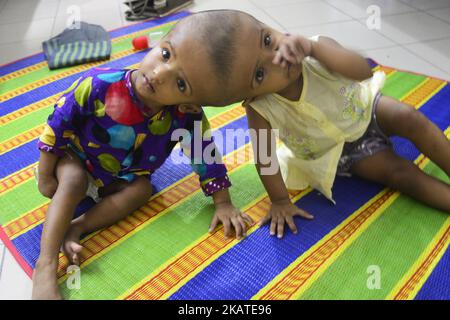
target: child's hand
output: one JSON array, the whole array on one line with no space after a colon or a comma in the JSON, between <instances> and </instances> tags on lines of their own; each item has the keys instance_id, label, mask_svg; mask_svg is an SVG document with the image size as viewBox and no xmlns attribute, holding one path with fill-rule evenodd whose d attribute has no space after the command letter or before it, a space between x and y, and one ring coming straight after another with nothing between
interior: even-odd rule
<instances>
[{"instance_id":1,"label":"child's hand","mask_svg":"<svg viewBox=\"0 0 450 320\"><path fill-rule=\"evenodd\" d=\"M215 228L220 221L224 227L224 234L227 239L230 235L231 231L231 227L235 228L236 238L239 239L246 235L247 223L252 225L253 221L246 213L241 213L239 209L235 208L231 203L229 202L216 205L216 210L209 229L210 234Z\"/></svg>"},{"instance_id":2,"label":"child's hand","mask_svg":"<svg viewBox=\"0 0 450 320\"><path fill-rule=\"evenodd\" d=\"M294 235L298 232L292 216L299 216L308 219L313 219L312 215L305 211L292 204L290 200L288 199L281 201L273 202L270 210L266 217L264 217L259 223L259 227L265 224L271 219L270 234L273 235L277 234L278 238L282 238L284 233L284 226L286 222Z\"/></svg>"},{"instance_id":3,"label":"child's hand","mask_svg":"<svg viewBox=\"0 0 450 320\"><path fill-rule=\"evenodd\" d=\"M304 37L297 35L288 35L284 35L278 46L278 50L272 62L277 65L281 65L281 67L285 68L289 64L300 64L306 56L311 55L312 48L312 44L310 40Z\"/></svg>"},{"instance_id":4,"label":"child's hand","mask_svg":"<svg viewBox=\"0 0 450 320\"><path fill-rule=\"evenodd\" d=\"M38 188L40 193L44 196L48 198L52 198L56 191L58 186L58 182L56 178L52 175L46 175L39 173L38 184Z\"/></svg>"}]
</instances>

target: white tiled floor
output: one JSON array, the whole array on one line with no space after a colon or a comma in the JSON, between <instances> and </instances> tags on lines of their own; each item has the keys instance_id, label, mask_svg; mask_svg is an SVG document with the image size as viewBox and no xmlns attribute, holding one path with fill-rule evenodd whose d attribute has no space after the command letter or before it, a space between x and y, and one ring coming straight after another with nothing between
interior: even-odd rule
<instances>
[{"instance_id":1,"label":"white tiled floor","mask_svg":"<svg viewBox=\"0 0 450 320\"><path fill-rule=\"evenodd\" d=\"M308 35L319 34L330 36L345 45L358 51L382 64L450 80L450 0L195 0L195 4L189 8L196 11L220 8L229 8L242 10L248 12L267 24L286 32ZM63 31L71 15L78 9L83 21L100 24L109 30L133 23L127 22L124 17L124 12L127 7L119 0L0 0L0 65L41 51L41 42ZM31 293L31 281L19 267L5 247L0 242L0 299L29 298ZM379 6L381 15L381 28L377 30L369 30L365 24L368 17L367 8L372 5Z\"/></svg>"}]
</instances>

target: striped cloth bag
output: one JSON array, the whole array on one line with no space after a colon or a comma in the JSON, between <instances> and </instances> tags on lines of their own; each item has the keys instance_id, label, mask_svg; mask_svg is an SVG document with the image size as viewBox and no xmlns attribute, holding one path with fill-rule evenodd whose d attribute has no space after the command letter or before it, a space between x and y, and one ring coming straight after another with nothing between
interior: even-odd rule
<instances>
[{"instance_id":1,"label":"striped cloth bag","mask_svg":"<svg viewBox=\"0 0 450 320\"><path fill-rule=\"evenodd\" d=\"M56 69L81 64L89 62L110 59L111 45L109 34L101 26L82 22L78 22L72 24L69 28L65 29L62 33L42 43L44 53L50 69Z\"/></svg>"}]
</instances>

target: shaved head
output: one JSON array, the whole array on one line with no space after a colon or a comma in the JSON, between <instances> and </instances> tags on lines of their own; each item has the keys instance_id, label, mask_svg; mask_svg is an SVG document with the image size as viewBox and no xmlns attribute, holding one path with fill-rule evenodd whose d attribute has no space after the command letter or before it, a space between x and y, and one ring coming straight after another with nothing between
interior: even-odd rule
<instances>
[{"instance_id":1,"label":"shaved head","mask_svg":"<svg viewBox=\"0 0 450 320\"><path fill-rule=\"evenodd\" d=\"M241 23L243 19L251 19L257 22L255 18L243 12L234 10L213 10L199 12L180 20L174 27L168 35L179 37L186 37L202 46L202 50L206 51L209 61L204 62L210 65L214 73L206 81L216 81L216 89L210 101L208 101L210 105L225 105L236 101L229 100L232 96L229 90L238 50Z\"/></svg>"}]
</instances>

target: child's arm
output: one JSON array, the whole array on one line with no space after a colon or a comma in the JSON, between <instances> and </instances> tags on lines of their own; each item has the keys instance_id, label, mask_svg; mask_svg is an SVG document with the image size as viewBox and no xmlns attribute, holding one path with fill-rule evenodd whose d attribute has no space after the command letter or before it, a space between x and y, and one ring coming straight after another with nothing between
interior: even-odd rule
<instances>
[{"instance_id":1,"label":"child's arm","mask_svg":"<svg viewBox=\"0 0 450 320\"><path fill-rule=\"evenodd\" d=\"M285 35L280 42L278 52L274 59L273 63L286 66L286 61L293 64L299 63L307 56L311 56L319 61L330 70L351 79L359 81L372 77L372 71L366 59L357 53L347 49L334 40L328 37L320 36L316 42L299 35Z\"/></svg>"},{"instance_id":2,"label":"child's arm","mask_svg":"<svg viewBox=\"0 0 450 320\"><path fill-rule=\"evenodd\" d=\"M210 225L209 232L213 231L219 222L223 224L225 237L229 237L233 228L238 239L244 236L247 228L246 223L250 224L253 222L250 217L233 206L228 190L231 185L225 165L219 161L221 156L215 145L214 140L210 132L210 125L208 120L202 111L200 114L192 115L194 121L199 121L201 125L195 129L190 141L183 140L182 145L183 152L187 157L191 159L191 165L193 169L199 176L199 181L205 195L212 196L216 209ZM194 139L198 139L201 138L200 143L195 143ZM211 159L205 159L203 158L211 155ZM201 150L195 150L197 146L201 147Z\"/></svg>"},{"instance_id":3,"label":"child's arm","mask_svg":"<svg viewBox=\"0 0 450 320\"><path fill-rule=\"evenodd\" d=\"M330 70L340 74L351 79L361 81L373 76L372 71L366 59L357 53L343 47L337 42L331 38L320 36L318 41L312 41L311 56L318 60Z\"/></svg>"},{"instance_id":4,"label":"child's arm","mask_svg":"<svg viewBox=\"0 0 450 320\"><path fill-rule=\"evenodd\" d=\"M271 220L270 232L271 236L277 234L278 238L282 237L284 233L284 226L286 222L293 233L297 233L297 229L293 219L295 215L310 219L314 217L291 203L288 192L285 185L280 172L276 155L271 153L276 151L271 148L272 144L273 134L271 134L271 125L251 107L247 104L246 109L249 127L256 131L256 137L257 141L252 141L254 152L257 171L272 203L270 211L259 223L260 226ZM272 174L265 174L261 171L269 167L273 167L274 163L263 164L259 156L259 152L270 156L271 161L276 161L276 173ZM268 142L262 146L260 141ZM258 150L263 147L266 150Z\"/></svg>"}]
</instances>

